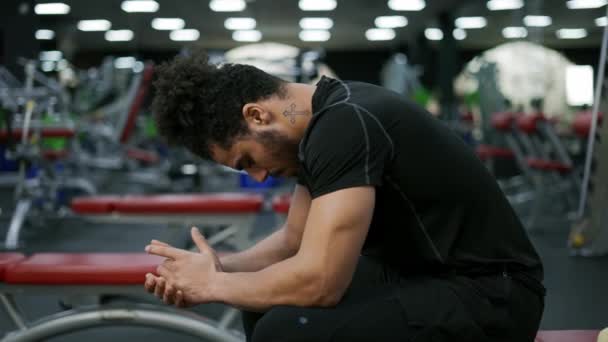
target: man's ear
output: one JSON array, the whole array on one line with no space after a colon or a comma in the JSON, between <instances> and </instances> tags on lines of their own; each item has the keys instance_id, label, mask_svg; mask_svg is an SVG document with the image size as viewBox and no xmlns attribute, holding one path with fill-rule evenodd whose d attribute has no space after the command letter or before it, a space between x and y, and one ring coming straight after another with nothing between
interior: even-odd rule
<instances>
[{"instance_id":1,"label":"man's ear","mask_svg":"<svg viewBox=\"0 0 608 342\"><path fill-rule=\"evenodd\" d=\"M272 120L272 116L270 112L264 107L257 103L248 103L243 106L242 114L248 124L259 125L266 125L270 124Z\"/></svg>"}]
</instances>

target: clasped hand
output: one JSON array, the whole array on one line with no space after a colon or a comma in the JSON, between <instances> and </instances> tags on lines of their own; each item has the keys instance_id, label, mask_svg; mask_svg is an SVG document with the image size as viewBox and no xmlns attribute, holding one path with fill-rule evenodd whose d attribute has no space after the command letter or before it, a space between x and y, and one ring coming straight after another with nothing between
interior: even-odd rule
<instances>
[{"instance_id":1,"label":"clasped hand","mask_svg":"<svg viewBox=\"0 0 608 342\"><path fill-rule=\"evenodd\" d=\"M216 301L212 289L212 285L215 275L223 270L215 252L208 244L197 228L193 227L191 231L192 238L200 253L198 253L172 247L166 243L154 240L145 249L147 253L165 257L165 261L157 267L157 276L150 273L146 274L145 289L149 292L154 294L167 304L179 307L184 307Z\"/></svg>"}]
</instances>

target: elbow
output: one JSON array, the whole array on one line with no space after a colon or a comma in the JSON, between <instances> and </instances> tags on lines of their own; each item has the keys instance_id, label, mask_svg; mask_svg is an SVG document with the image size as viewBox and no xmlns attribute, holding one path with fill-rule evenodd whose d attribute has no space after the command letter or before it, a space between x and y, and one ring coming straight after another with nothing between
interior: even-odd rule
<instances>
[{"instance_id":1,"label":"elbow","mask_svg":"<svg viewBox=\"0 0 608 342\"><path fill-rule=\"evenodd\" d=\"M318 307L332 307L337 305L343 297L345 290L335 284L336 283L326 276L319 276L307 284L309 284L306 298L304 300L303 306Z\"/></svg>"}]
</instances>

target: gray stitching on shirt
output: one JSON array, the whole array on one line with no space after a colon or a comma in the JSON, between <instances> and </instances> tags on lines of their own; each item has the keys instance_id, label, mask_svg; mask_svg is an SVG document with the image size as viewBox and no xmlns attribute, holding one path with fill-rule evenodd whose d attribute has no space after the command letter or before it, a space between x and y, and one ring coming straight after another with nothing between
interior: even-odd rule
<instances>
[{"instance_id":1,"label":"gray stitching on shirt","mask_svg":"<svg viewBox=\"0 0 608 342\"><path fill-rule=\"evenodd\" d=\"M366 183L371 184L370 178L369 175L369 164L370 146L369 137L365 123L361 114L358 108L354 106L353 107L360 121L364 132L366 144L366 151L365 170Z\"/></svg>"},{"instance_id":2,"label":"gray stitching on shirt","mask_svg":"<svg viewBox=\"0 0 608 342\"><path fill-rule=\"evenodd\" d=\"M395 151L394 144L390 136L383 126L374 114L364 107L358 104L349 102L351 105L362 110L376 122L387 139L389 143L391 146L391 159L393 159L395 155Z\"/></svg>"},{"instance_id":3,"label":"gray stitching on shirt","mask_svg":"<svg viewBox=\"0 0 608 342\"><path fill-rule=\"evenodd\" d=\"M396 183L388 176L385 176L386 180L395 188L406 202L407 202L415 216L423 233L430 245L434 254L438 258L441 263L445 263L442 257L434 243L430 237L424 225L408 197L407 197Z\"/></svg>"}]
</instances>

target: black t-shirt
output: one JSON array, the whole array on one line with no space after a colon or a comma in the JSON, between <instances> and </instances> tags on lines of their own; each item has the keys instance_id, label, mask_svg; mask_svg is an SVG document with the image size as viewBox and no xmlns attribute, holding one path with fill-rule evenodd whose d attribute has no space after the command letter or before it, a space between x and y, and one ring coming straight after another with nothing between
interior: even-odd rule
<instances>
[{"instance_id":1,"label":"black t-shirt","mask_svg":"<svg viewBox=\"0 0 608 342\"><path fill-rule=\"evenodd\" d=\"M301 164L298 182L308 188L313 198L345 188L370 185L376 187L376 202L372 220L362 253L377 258L407 274L441 274L447 272L467 274L505 270L527 274L540 282L542 278L542 264L520 221L493 177L469 147L445 125L424 110L395 93L374 85L357 82L346 82L324 77L318 84L312 100L313 117L300 144L299 157Z\"/></svg>"}]
</instances>

